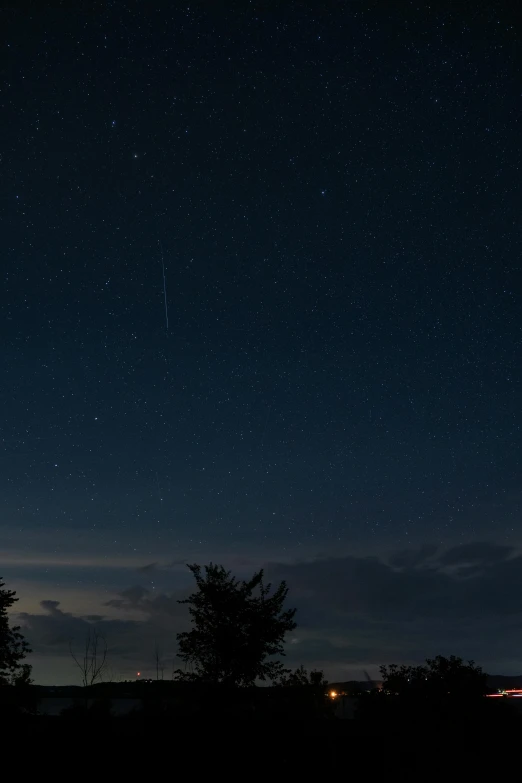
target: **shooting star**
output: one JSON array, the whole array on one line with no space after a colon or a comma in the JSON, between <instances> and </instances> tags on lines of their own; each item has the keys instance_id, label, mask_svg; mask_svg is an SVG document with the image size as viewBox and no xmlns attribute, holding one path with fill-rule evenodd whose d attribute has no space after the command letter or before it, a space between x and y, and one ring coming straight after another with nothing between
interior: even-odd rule
<instances>
[{"instance_id":1,"label":"shooting star","mask_svg":"<svg viewBox=\"0 0 522 783\"><path fill-rule=\"evenodd\" d=\"M168 331L169 327L168 314L168 309L166 289L165 267L164 262L164 258L162 246L160 240L158 240L159 249L160 249L162 267L163 281L164 300L166 323L166 330Z\"/></svg>"}]
</instances>

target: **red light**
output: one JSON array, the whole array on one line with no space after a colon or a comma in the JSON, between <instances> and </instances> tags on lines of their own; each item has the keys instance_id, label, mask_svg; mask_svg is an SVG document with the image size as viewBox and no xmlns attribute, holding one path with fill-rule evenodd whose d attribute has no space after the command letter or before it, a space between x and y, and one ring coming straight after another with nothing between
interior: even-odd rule
<instances>
[{"instance_id":1,"label":"red light","mask_svg":"<svg viewBox=\"0 0 522 783\"><path fill-rule=\"evenodd\" d=\"M141 674L141 672L138 671L137 674L138 678Z\"/></svg>"},{"instance_id":2,"label":"red light","mask_svg":"<svg viewBox=\"0 0 522 783\"><path fill-rule=\"evenodd\" d=\"M513 689L504 689L496 693L492 694L486 694L490 698L511 698L522 697L522 689L511 688Z\"/></svg>"}]
</instances>

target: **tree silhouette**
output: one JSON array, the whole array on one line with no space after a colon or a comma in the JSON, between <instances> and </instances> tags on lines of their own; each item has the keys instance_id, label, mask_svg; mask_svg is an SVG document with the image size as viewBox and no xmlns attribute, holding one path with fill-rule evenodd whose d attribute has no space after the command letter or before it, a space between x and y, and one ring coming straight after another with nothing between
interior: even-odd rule
<instances>
[{"instance_id":1,"label":"tree silhouette","mask_svg":"<svg viewBox=\"0 0 522 783\"><path fill-rule=\"evenodd\" d=\"M19 683L24 684L30 682L31 666L22 663L27 653L32 652L20 631L20 626L10 627L7 612L17 600L15 591L6 590L4 582L0 580L0 685L15 684Z\"/></svg>"},{"instance_id":2,"label":"tree silhouette","mask_svg":"<svg viewBox=\"0 0 522 783\"><path fill-rule=\"evenodd\" d=\"M279 683L282 687L298 687L311 686L317 688L326 689L328 682L324 677L324 672L321 670L313 670L309 672L302 665L295 670L284 674Z\"/></svg>"},{"instance_id":3,"label":"tree silhouette","mask_svg":"<svg viewBox=\"0 0 522 783\"><path fill-rule=\"evenodd\" d=\"M490 700L485 698L487 691L487 674L472 661L465 662L462 658L455 656L427 659L425 665L418 666L392 665L380 667L383 688L360 695L356 716L360 719L373 722L398 726L404 723L411 724L421 721L436 722L441 725L448 725L489 719L492 705Z\"/></svg>"},{"instance_id":4,"label":"tree silhouette","mask_svg":"<svg viewBox=\"0 0 522 783\"><path fill-rule=\"evenodd\" d=\"M484 696L487 691L487 674L472 661L464 662L462 658L455 656L446 657L437 655L434 659L426 659L426 666L401 666L393 665L380 667L383 690L391 694L418 696L433 698L471 698Z\"/></svg>"},{"instance_id":5,"label":"tree silhouette","mask_svg":"<svg viewBox=\"0 0 522 783\"><path fill-rule=\"evenodd\" d=\"M284 656L283 642L285 634L297 627L294 621L295 609L284 610L283 606L288 592L286 582L282 582L271 595L271 585L263 583L263 570L257 571L249 581L239 581L221 566L210 563L205 569L205 575L198 564L187 565L196 580L197 590L189 598L178 602L188 604L192 622L194 626L193 630L177 634L179 649L178 656L192 671L177 670L175 674L177 679L235 686L252 686L256 679L278 681L286 671L281 661L266 660L273 655Z\"/></svg>"},{"instance_id":6,"label":"tree silhouette","mask_svg":"<svg viewBox=\"0 0 522 783\"><path fill-rule=\"evenodd\" d=\"M326 690L328 683L322 670L307 671L302 665L281 678L278 684L283 693L284 701L281 707L282 714L286 713L286 717L294 719L310 719L332 717L334 704L327 696Z\"/></svg>"}]
</instances>

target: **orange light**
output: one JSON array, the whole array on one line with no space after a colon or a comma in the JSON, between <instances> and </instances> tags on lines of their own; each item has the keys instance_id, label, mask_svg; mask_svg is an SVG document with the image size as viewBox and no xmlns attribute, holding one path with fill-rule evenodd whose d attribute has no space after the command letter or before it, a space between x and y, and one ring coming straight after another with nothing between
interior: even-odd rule
<instances>
[{"instance_id":1,"label":"orange light","mask_svg":"<svg viewBox=\"0 0 522 783\"><path fill-rule=\"evenodd\" d=\"M330 695L330 697L334 699L335 698L336 698L338 694L337 693L336 691L331 691L329 695Z\"/></svg>"}]
</instances>

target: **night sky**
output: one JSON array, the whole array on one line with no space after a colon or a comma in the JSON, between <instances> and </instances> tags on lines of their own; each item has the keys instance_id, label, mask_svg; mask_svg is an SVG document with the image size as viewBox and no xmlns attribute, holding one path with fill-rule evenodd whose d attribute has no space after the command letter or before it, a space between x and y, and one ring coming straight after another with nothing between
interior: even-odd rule
<instances>
[{"instance_id":1,"label":"night sky","mask_svg":"<svg viewBox=\"0 0 522 783\"><path fill-rule=\"evenodd\" d=\"M206 2L154 4L130 1L36 4L31 12L4 2L0 134L2 375L0 572L17 594L36 679L45 683L78 681L67 650L69 639L79 645L92 621L107 635L115 677L153 670L154 642L158 638L170 677L176 632L186 627L186 608L175 603L192 585L184 562L220 562L242 577L263 565L273 579L287 578L299 626L288 641L289 665L321 666L330 678L360 678L383 662L416 662L437 653L467 655L498 674L522 671L521 300L520 40L507 2L332 2Z\"/></svg>"}]
</instances>

